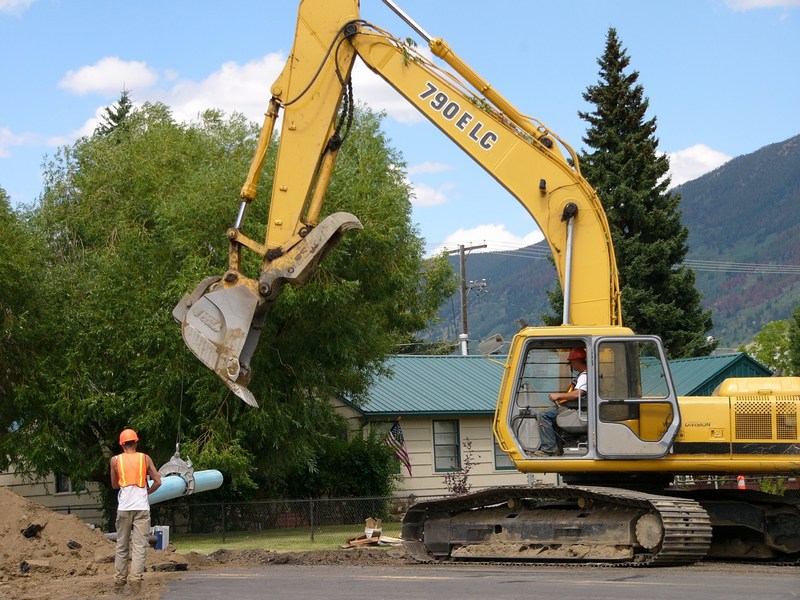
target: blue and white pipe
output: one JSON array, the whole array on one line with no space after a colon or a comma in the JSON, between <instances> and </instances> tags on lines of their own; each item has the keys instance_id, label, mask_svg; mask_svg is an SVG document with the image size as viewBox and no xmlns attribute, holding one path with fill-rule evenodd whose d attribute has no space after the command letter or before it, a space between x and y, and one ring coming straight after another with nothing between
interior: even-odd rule
<instances>
[{"instance_id":1,"label":"blue and white pipe","mask_svg":"<svg viewBox=\"0 0 800 600\"><path fill-rule=\"evenodd\" d=\"M186 495L188 484L185 478L179 475L170 475L162 477L162 486L149 496L149 501L150 505L177 498ZM223 475L217 470L205 470L193 472L194 482L194 488L192 494L213 490L219 488L223 482Z\"/></svg>"}]
</instances>

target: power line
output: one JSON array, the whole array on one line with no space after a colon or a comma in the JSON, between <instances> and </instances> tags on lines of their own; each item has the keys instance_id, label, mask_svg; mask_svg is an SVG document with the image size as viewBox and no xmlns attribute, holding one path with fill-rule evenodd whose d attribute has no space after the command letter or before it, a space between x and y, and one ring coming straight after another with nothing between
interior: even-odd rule
<instances>
[{"instance_id":1,"label":"power line","mask_svg":"<svg viewBox=\"0 0 800 600\"><path fill-rule=\"evenodd\" d=\"M800 265L763 263L756 263L721 261L698 259L687 259L681 264L687 268L700 272L716 272L773 275L800 275ZM494 254L499 254L513 258L533 260L547 260L551 255L549 248L544 245L538 245L521 248L515 248L512 243L496 243L492 245L501 249L490 251ZM439 244L428 244L428 246L439 247Z\"/></svg>"},{"instance_id":2,"label":"power line","mask_svg":"<svg viewBox=\"0 0 800 600\"><path fill-rule=\"evenodd\" d=\"M683 265L696 271L713 272L734 272L752 274L763 274L800 275L800 266L795 265L775 264L753 263L729 262L716 261L693 259L688 259L684 261Z\"/></svg>"}]
</instances>

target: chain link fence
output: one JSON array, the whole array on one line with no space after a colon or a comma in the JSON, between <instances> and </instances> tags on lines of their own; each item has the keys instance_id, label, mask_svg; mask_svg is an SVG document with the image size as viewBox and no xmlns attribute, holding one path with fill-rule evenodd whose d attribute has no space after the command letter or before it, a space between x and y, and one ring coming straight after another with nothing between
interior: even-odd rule
<instances>
[{"instance_id":1,"label":"chain link fence","mask_svg":"<svg viewBox=\"0 0 800 600\"><path fill-rule=\"evenodd\" d=\"M343 544L365 532L367 519L381 519L381 535L399 538L402 518L409 506L415 502L444 496L410 496L400 497L376 497L282 500L238 502L197 502L195 498L181 498L167 503L154 505L151 509L152 526L168 526L171 540L179 541L183 536L221 544L234 541L257 542L260 547L281 548L289 542L334 547ZM745 488L775 492L790 497L800 498L799 481L793 477L746 477ZM736 489L740 484L736 477L690 477L676 478L674 487L680 489ZM89 523L102 512L101 506L81 506L77 507L55 507L56 512L78 515Z\"/></svg>"},{"instance_id":2,"label":"chain link fence","mask_svg":"<svg viewBox=\"0 0 800 600\"><path fill-rule=\"evenodd\" d=\"M417 500L413 497L364 497L353 498L199 503L178 500L167 505L156 505L151 508L151 520L153 525L170 526L171 535L177 537L183 534L204 534L208 538L218 537L222 543L235 533L268 534L272 537L304 538L312 543L337 544L364 533L367 519L380 519L383 535L399 537L401 520L410 503Z\"/></svg>"},{"instance_id":3,"label":"chain link fence","mask_svg":"<svg viewBox=\"0 0 800 600\"><path fill-rule=\"evenodd\" d=\"M443 496L411 496L398 497L376 497L229 502L197 502L196 498L181 498L151 507L151 526L168 526L171 540L178 541L184 536L203 540L208 543L248 540L258 540L266 547L282 547L281 542L308 543L315 545L334 547L364 533L367 528L367 519L381 520L381 535L399 538L402 518L410 504L414 502ZM101 505L53 507L56 512L77 515L91 525L104 528Z\"/></svg>"}]
</instances>

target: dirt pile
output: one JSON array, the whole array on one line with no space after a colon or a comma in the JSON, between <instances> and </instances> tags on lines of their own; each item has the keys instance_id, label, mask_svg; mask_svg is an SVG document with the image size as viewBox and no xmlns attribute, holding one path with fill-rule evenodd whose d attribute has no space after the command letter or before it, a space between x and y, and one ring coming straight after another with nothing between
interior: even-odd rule
<instances>
[{"instance_id":1,"label":"dirt pile","mask_svg":"<svg viewBox=\"0 0 800 600\"><path fill-rule=\"evenodd\" d=\"M0 598L49 599L69 600L75 598L104 597L113 595L113 580L115 543L107 538L100 530L91 528L77 516L59 514L37 503L25 499L4 487L0 487ZM141 596L145 599L158 597L158 589L169 573L162 572L175 566L208 563L207 557L198 555L184 556L173 553L148 551L148 572L155 571L146 575L149 591Z\"/></svg>"},{"instance_id":2,"label":"dirt pile","mask_svg":"<svg viewBox=\"0 0 800 600\"><path fill-rule=\"evenodd\" d=\"M0 598L24 598L28 600L73 600L89 598L119 598L120 594L113 585L115 543L107 538L100 530L91 528L77 516L56 513L37 503L25 499L4 487L0 487ZM157 600L169 580L180 576L182 571L214 568L280 565L407 565L403 548L380 549L362 548L338 551L317 551L293 553L279 553L263 550L219 550L207 556L195 553L179 554L171 547L164 551L148 550L144 589L136 597L141 600ZM126 588L123 597L130 593Z\"/></svg>"},{"instance_id":3,"label":"dirt pile","mask_svg":"<svg viewBox=\"0 0 800 600\"><path fill-rule=\"evenodd\" d=\"M27 500L5 488L0 486L0 570L0 581L4 582L38 572L46 572L53 576L78 576L95 574L101 565L112 563L114 555L114 543L106 538L99 530L91 528L77 516L58 514L36 503Z\"/></svg>"}]
</instances>

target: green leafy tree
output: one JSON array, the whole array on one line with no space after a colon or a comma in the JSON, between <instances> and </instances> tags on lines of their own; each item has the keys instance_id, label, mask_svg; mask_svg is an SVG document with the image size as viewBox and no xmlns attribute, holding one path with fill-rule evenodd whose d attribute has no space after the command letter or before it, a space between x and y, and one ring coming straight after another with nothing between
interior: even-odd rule
<instances>
[{"instance_id":1,"label":"green leafy tree","mask_svg":"<svg viewBox=\"0 0 800 600\"><path fill-rule=\"evenodd\" d=\"M0 187L0 290L0 423L6 427L0 427L0 447L20 415L15 388L26 384L26 378L35 379L35 375L26 371L28 361L40 354L41 350L32 332L38 323L45 320L42 304L37 301L40 286L47 283L42 261L42 248L37 240L27 229L24 216L11 208L9 195ZM0 451L0 468L8 468L8 457Z\"/></svg>"},{"instance_id":2,"label":"green leafy tree","mask_svg":"<svg viewBox=\"0 0 800 600\"><path fill-rule=\"evenodd\" d=\"M628 71L630 60L614 29L608 31L604 53L598 62L600 81L589 87L582 97L594 106L594 111L578 113L590 125L583 140L590 149L581 153L582 173L597 191L608 217L619 270L624 322L637 332L661 335L669 356L674 358L706 355L714 348L707 340L706 333L712 326L710 311L702 310L700 293L696 289L694 272L682 265L688 250L688 229L681 224L679 208L680 196L669 192L669 158L657 151L656 118L647 119L646 114L649 104L636 71Z\"/></svg>"},{"instance_id":3,"label":"green leafy tree","mask_svg":"<svg viewBox=\"0 0 800 600\"><path fill-rule=\"evenodd\" d=\"M745 346L740 347L739 351L746 352L756 360L773 371L787 375L793 372L789 350L790 340L789 336L790 328L790 321L773 321L766 324L754 337L753 341Z\"/></svg>"},{"instance_id":4,"label":"green leafy tree","mask_svg":"<svg viewBox=\"0 0 800 600\"><path fill-rule=\"evenodd\" d=\"M45 191L30 223L47 243L49 283L43 302L56 313L34 333L48 352L28 368L37 381L21 389L19 414L6 417L19 424L0 449L17 463L40 472L59 471L78 481L107 481L107 458L117 450L116 435L128 425L140 432L141 446L159 464L173 454L175 441L198 468L221 469L230 494L251 495L256 488L277 497L288 472L318 470L326 439L336 438L342 426L328 399L345 395L359 400L397 343L423 327L449 292L444 262L423 260L423 244L410 221L409 187L402 176L403 162L380 130L381 116L359 108L347 143L342 150L325 207L326 211L348 210L361 218L365 230L346 236L305 286L287 287L273 307L253 363L254 375L250 387L262 406L255 411L227 392L227 388L186 349L171 315L172 307L205 276L223 273L227 267L226 231L236 214L239 190L251 160L258 128L240 116L208 111L193 125L177 124L164 104L148 104L127 114L125 135L96 135L60 149L47 164ZM251 207L244 232L257 238L267 215L268 201L256 201ZM264 173L262 190L271 188L271 175ZM265 169L275 164L271 152Z\"/></svg>"},{"instance_id":5,"label":"green leafy tree","mask_svg":"<svg viewBox=\"0 0 800 600\"><path fill-rule=\"evenodd\" d=\"M789 321L788 332L788 364L785 375L800 375L800 304L795 309Z\"/></svg>"},{"instance_id":6,"label":"green leafy tree","mask_svg":"<svg viewBox=\"0 0 800 600\"><path fill-rule=\"evenodd\" d=\"M335 498L359 496L389 496L395 491L400 477L397 471L397 462L392 449L386 442L385 435L378 435L374 431L367 435L361 432L350 440L346 440L346 431L342 430L339 436L321 439L318 451L319 460L312 470L301 464L293 471L288 472L285 484L287 498L317 498L324 497Z\"/></svg>"}]
</instances>

